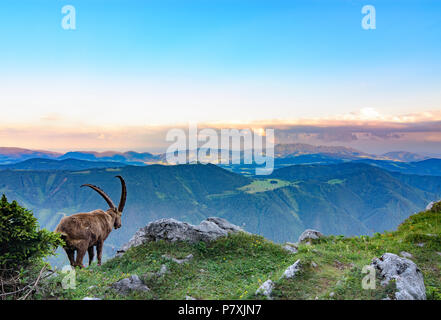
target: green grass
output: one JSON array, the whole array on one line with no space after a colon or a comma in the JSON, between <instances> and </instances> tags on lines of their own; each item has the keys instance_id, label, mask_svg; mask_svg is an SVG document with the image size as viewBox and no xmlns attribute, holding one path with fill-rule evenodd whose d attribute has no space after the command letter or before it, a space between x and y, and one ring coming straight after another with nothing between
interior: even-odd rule
<instances>
[{"instance_id":1,"label":"green grass","mask_svg":"<svg viewBox=\"0 0 441 320\"><path fill-rule=\"evenodd\" d=\"M74 175L83 174L89 174L92 172L89 170L85 170L83 171L79 171L71 172L70 174Z\"/></svg>"},{"instance_id":2,"label":"green grass","mask_svg":"<svg viewBox=\"0 0 441 320\"><path fill-rule=\"evenodd\" d=\"M45 285L46 299L55 296L60 299L81 299L86 296L95 296L110 299L182 299L187 295L200 299L243 299L248 298L268 276L280 276L284 269L295 261L295 257L289 254L278 245L268 241L260 236L241 233L220 239L211 243L188 244L184 242L168 243L163 241L153 242L131 249L121 257L115 258L107 262L100 267L94 266L82 270L76 269L77 281L75 290L62 290L61 285L62 275L52 279ZM112 283L136 273L152 291L145 293L140 293L127 296L119 296L109 287ZM180 265L161 256L165 254L181 259L191 253L194 255L193 261ZM170 272L160 278L153 274L158 272L162 264L166 264Z\"/></svg>"},{"instance_id":3,"label":"green grass","mask_svg":"<svg viewBox=\"0 0 441 320\"><path fill-rule=\"evenodd\" d=\"M345 180L337 179L332 179L328 181L327 182L327 183L333 185L337 184L341 184L345 182Z\"/></svg>"},{"instance_id":4,"label":"green grass","mask_svg":"<svg viewBox=\"0 0 441 320\"><path fill-rule=\"evenodd\" d=\"M241 187L237 189L248 193L254 193L263 192L280 188L291 185L293 185L294 184L288 181L277 179L256 179L251 183L242 187Z\"/></svg>"},{"instance_id":5,"label":"green grass","mask_svg":"<svg viewBox=\"0 0 441 320\"><path fill-rule=\"evenodd\" d=\"M233 196L237 194L237 191L235 191L227 190L222 193L218 194L211 194L206 196L206 198L211 200L216 199L228 197Z\"/></svg>"},{"instance_id":6,"label":"green grass","mask_svg":"<svg viewBox=\"0 0 441 320\"><path fill-rule=\"evenodd\" d=\"M75 290L62 290L61 285L62 275L53 278L46 282L37 297L43 299L81 299L86 296L93 296L106 299L184 299L186 295L199 299L264 299L253 295L261 283L269 279L277 283L272 295L276 299L381 299L394 296L394 282L383 288L377 280L375 290L366 290L362 288L361 283L366 274L362 273L363 266L370 264L373 258L378 257L387 252L398 254L405 250L413 255L412 259L423 272L428 299L441 300L441 257L437 252L441 251L441 203L433 210L413 215L401 224L396 231L377 234L371 237L365 236L346 238L342 236L330 236L317 240L311 245L300 245L298 254L289 254L280 245L269 241L260 236L241 233L222 238L210 243L191 244L183 242L169 243L162 241L149 243L130 249L121 257L113 258L100 267L95 266L77 271L77 285ZM145 293L136 293L126 296L118 295L110 288L110 284L136 273L152 291ZM301 259L301 271L292 279L281 279L281 275L287 267L294 263L297 259ZM193 260L181 266L161 256L165 254L182 259L190 253L194 255ZM159 271L162 264L167 265L169 272L159 278L155 273ZM419 243L424 243L423 247L418 246Z\"/></svg>"}]
</instances>

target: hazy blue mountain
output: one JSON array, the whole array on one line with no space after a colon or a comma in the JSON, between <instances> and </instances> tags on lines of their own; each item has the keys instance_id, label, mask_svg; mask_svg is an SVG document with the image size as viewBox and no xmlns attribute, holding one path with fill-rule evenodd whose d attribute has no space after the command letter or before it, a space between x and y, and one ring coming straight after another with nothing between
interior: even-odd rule
<instances>
[{"instance_id":1,"label":"hazy blue mountain","mask_svg":"<svg viewBox=\"0 0 441 320\"><path fill-rule=\"evenodd\" d=\"M375 159L379 158L378 156L370 154L351 148L340 146L316 146L308 144L300 143L294 143L290 144L277 144L274 149L275 156L279 158L293 157L301 155L319 154L336 158L349 160L358 158L363 157L367 157Z\"/></svg>"},{"instance_id":2,"label":"hazy blue mountain","mask_svg":"<svg viewBox=\"0 0 441 320\"><path fill-rule=\"evenodd\" d=\"M52 159L61 156L61 154L56 152L36 150L32 150L20 148L4 147L0 147L0 164L14 163L34 158L43 158Z\"/></svg>"},{"instance_id":3,"label":"hazy blue mountain","mask_svg":"<svg viewBox=\"0 0 441 320\"><path fill-rule=\"evenodd\" d=\"M369 159L357 160L353 162L364 163L384 169L390 171L394 172L398 172L406 174L423 175L428 175L441 176L441 159L432 158L426 160L415 162L403 162L393 161L375 160Z\"/></svg>"},{"instance_id":4,"label":"hazy blue mountain","mask_svg":"<svg viewBox=\"0 0 441 320\"><path fill-rule=\"evenodd\" d=\"M383 154L383 156L392 160L395 160L405 162L413 162L425 160L430 158L430 157L416 153L404 151L392 151L394 152L390 152Z\"/></svg>"},{"instance_id":5,"label":"hazy blue mountain","mask_svg":"<svg viewBox=\"0 0 441 320\"><path fill-rule=\"evenodd\" d=\"M34 171L45 170L60 170L75 171L87 169L98 168L110 168L121 167L126 166L126 164L117 162L103 161L90 161L74 159L57 160L49 159L35 158L16 163L3 165L0 165L0 170L30 170Z\"/></svg>"},{"instance_id":6,"label":"hazy blue mountain","mask_svg":"<svg viewBox=\"0 0 441 320\"><path fill-rule=\"evenodd\" d=\"M61 160L64 159L75 159L93 161L112 161L135 165L143 165L149 163L155 163L160 161L160 156L151 154L147 152L143 153L133 152L135 151L123 152L125 153L110 151L106 152L82 151L77 151L73 152L69 152L57 158Z\"/></svg>"},{"instance_id":7,"label":"hazy blue mountain","mask_svg":"<svg viewBox=\"0 0 441 320\"><path fill-rule=\"evenodd\" d=\"M274 165L275 169L298 164L334 164L352 161L367 163L391 171L411 174L428 175L441 175L441 159L427 159L423 156L413 153L402 151L387 153L381 156L369 154L355 149L339 146L315 146L307 144L296 143L292 144L279 144L275 146L274 155ZM0 164L12 164L35 158L63 160L72 159L90 161L123 163L129 165L166 164L166 154L153 154L146 152L136 152L132 151L122 152L108 151L104 152L86 151L73 151L62 154L46 151L38 151L16 148L0 148ZM251 175L255 174L256 164L244 164L243 158L244 152L240 152L239 156L242 160L240 164L219 165L223 168L242 174ZM37 170L46 169L47 165L43 164L40 168L36 165L29 168ZM422 161L405 162L400 160L415 160L417 159L426 159ZM198 150L193 150L191 154L196 154ZM222 150L217 150L220 158ZM234 154L228 152L229 158ZM94 167L104 167L98 164ZM75 170L74 166L68 169Z\"/></svg>"}]
</instances>

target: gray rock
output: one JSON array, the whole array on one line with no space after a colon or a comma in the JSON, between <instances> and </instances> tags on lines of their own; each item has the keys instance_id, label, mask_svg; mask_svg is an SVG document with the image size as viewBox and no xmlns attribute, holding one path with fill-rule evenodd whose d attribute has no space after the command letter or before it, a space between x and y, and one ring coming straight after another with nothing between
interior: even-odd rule
<instances>
[{"instance_id":1,"label":"gray rock","mask_svg":"<svg viewBox=\"0 0 441 320\"><path fill-rule=\"evenodd\" d=\"M441 252L436 252L437 254L441 256Z\"/></svg>"},{"instance_id":2,"label":"gray rock","mask_svg":"<svg viewBox=\"0 0 441 320\"><path fill-rule=\"evenodd\" d=\"M150 291L150 290L139 278L137 275L133 275L128 278L123 279L116 282L111 285L111 288L122 294L126 294L132 291L145 291L143 292Z\"/></svg>"},{"instance_id":3,"label":"gray rock","mask_svg":"<svg viewBox=\"0 0 441 320\"><path fill-rule=\"evenodd\" d=\"M312 260L311 265L313 268L317 268L319 266L313 261Z\"/></svg>"},{"instance_id":4,"label":"gray rock","mask_svg":"<svg viewBox=\"0 0 441 320\"><path fill-rule=\"evenodd\" d=\"M294 254L298 252L298 248L296 244L288 242L287 242L282 246L284 247L281 247L290 253Z\"/></svg>"},{"instance_id":5,"label":"gray rock","mask_svg":"<svg viewBox=\"0 0 441 320\"><path fill-rule=\"evenodd\" d=\"M298 240L299 243L310 242L310 240L317 239L318 239L324 236L322 233L316 230L311 229L307 229L301 234Z\"/></svg>"},{"instance_id":6,"label":"gray rock","mask_svg":"<svg viewBox=\"0 0 441 320\"><path fill-rule=\"evenodd\" d=\"M263 295L267 297L269 299L271 299L271 295L275 285L272 280L267 280L256 290L255 295Z\"/></svg>"},{"instance_id":7,"label":"gray rock","mask_svg":"<svg viewBox=\"0 0 441 320\"><path fill-rule=\"evenodd\" d=\"M102 299L94 297L85 297L81 300L102 300Z\"/></svg>"},{"instance_id":8,"label":"gray rock","mask_svg":"<svg viewBox=\"0 0 441 320\"><path fill-rule=\"evenodd\" d=\"M185 300L198 300L196 298L186 295L185 298Z\"/></svg>"},{"instance_id":9,"label":"gray rock","mask_svg":"<svg viewBox=\"0 0 441 320\"><path fill-rule=\"evenodd\" d=\"M425 243L417 243L416 245L419 247L424 247Z\"/></svg>"},{"instance_id":10,"label":"gray rock","mask_svg":"<svg viewBox=\"0 0 441 320\"><path fill-rule=\"evenodd\" d=\"M164 264L162 264L160 269L158 273L157 271L157 276L159 277L165 275L167 272L168 274L168 269L166 265Z\"/></svg>"},{"instance_id":11,"label":"gray rock","mask_svg":"<svg viewBox=\"0 0 441 320\"><path fill-rule=\"evenodd\" d=\"M333 292L332 292L328 295L331 297L332 297L336 294Z\"/></svg>"},{"instance_id":12,"label":"gray rock","mask_svg":"<svg viewBox=\"0 0 441 320\"><path fill-rule=\"evenodd\" d=\"M296 274L299 270L300 272L300 259L298 259L295 263L287 268L282 276L282 278L286 278L289 279L295 277Z\"/></svg>"},{"instance_id":13,"label":"gray rock","mask_svg":"<svg viewBox=\"0 0 441 320\"><path fill-rule=\"evenodd\" d=\"M372 263L372 264L380 273L382 279L381 284L386 286L393 278L396 282L396 286L397 290L394 297L398 300L426 300L426 292L422 273L415 263L410 260L391 253L386 253L380 258L375 258Z\"/></svg>"},{"instance_id":14,"label":"gray rock","mask_svg":"<svg viewBox=\"0 0 441 320\"><path fill-rule=\"evenodd\" d=\"M183 259L179 259L172 257L168 255L162 255L163 258L168 259L176 263L181 264L188 262L194 258L193 254L190 254Z\"/></svg>"},{"instance_id":15,"label":"gray rock","mask_svg":"<svg viewBox=\"0 0 441 320\"><path fill-rule=\"evenodd\" d=\"M439 201L433 201L429 203L426 207L426 211L431 210L433 207L437 202L441 202L441 200L437 200Z\"/></svg>"},{"instance_id":16,"label":"gray rock","mask_svg":"<svg viewBox=\"0 0 441 320\"><path fill-rule=\"evenodd\" d=\"M401 251L400 254L402 257L409 258L409 259L414 257L413 256L411 253L405 251Z\"/></svg>"},{"instance_id":17,"label":"gray rock","mask_svg":"<svg viewBox=\"0 0 441 320\"><path fill-rule=\"evenodd\" d=\"M157 220L150 223L146 226L138 230L128 243L124 244L117 254L119 256L132 247L138 246L146 242L163 240L172 242L179 241L187 241L192 243L196 243L200 241L206 242L218 239L220 237L226 236L230 233L245 232L243 229L230 223L225 219L214 217L206 219L196 226L170 218Z\"/></svg>"},{"instance_id":18,"label":"gray rock","mask_svg":"<svg viewBox=\"0 0 441 320\"><path fill-rule=\"evenodd\" d=\"M245 232L243 229L238 226L235 225L222 218L216 217L210 217L205 220L207 221L215 223L218 227L230 233Z\"/></svg>"}]
</instances>

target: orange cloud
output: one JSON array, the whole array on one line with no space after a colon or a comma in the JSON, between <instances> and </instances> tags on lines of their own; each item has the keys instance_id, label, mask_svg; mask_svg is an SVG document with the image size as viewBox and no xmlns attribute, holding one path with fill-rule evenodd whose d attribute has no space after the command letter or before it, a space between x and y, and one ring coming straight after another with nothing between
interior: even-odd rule
<instances>
[{"instance_id":1,"label":"orange cloud","mask_svg":"<svg viewBox=\"0 0 441 320\"><path fill-rule=\"evenodd\" d=\"M358 148L364 151L373 152L390 151L398 148L410 151L414 150L427 152L441 150L441 110L400 115L385 115L371 108L366 108L358 111L326 118L301 119L289 120L278 119L246 122L240 121L205 123L198 123L198 128L250 128L256 130L271 128L275 129L276 143L288 143L299 142L315 144L323 144L344 145ZM49 114L36 123L30 125L18 124L0 125L0 146L19 147L33 149L42 149L62 151L79 150L110 150L125 151L129 150L161 152L167 148L169 144L165 139L167 131L172 128L188 128L188 123L183 123L171 125L121 126L111 125L99 127L85 124L78 120L73 121L56 114Z\"/></svg>"}]
</instances>

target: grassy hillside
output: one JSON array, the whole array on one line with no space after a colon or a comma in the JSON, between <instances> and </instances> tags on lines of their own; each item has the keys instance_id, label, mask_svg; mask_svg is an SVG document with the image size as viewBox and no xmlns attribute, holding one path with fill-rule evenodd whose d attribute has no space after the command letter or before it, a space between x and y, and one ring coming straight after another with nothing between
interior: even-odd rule
<instances>
[{"instance_id":1,"label":"grassy hillside","mask_svg":"<svg viewBox=\"0 0 441 320\"><path fill-rule=\"evenodd\" d=\"M155 242L132 248L122 256L110 260L100 267L95 266L77 271L77 287L73 290L63 290L60 286L61 276L50 279L41 290L37 298L46 299L81 299L86 296L91 296L105 299L184 299L186 295L199 299L255 299L254 293L263 281L270 279L277 283L272 295L276 299L382 299L393 294L393 284L384 288L377 282L376 290L364 290L361 286L363 266L370 264L372 259L388 252L399 254L402 250L411 253L414 261L422 271L426 288L427 298L441 300L441 202L432 210L413 215L403 222L396 231L377 234L371 237L366 236L347 238L340 236L329 236L316 241L311 245L300 245L298 254L289 254L281 246L256 235L238 234L229 236L207 244L203 243L199 244ZM137 274L152 291L145 293L136 293L125 296L116 294L109 286L113 283L132 274ZM295 278L288 280L279 280L285 269L297 260L301 259L301 271ZM195 258L186 264L180 265L161 256L165 254L178 258L182 258L191 253ZM161 277L156 274L164 263L170 271Z\"/></svg>"}]
</instances>

